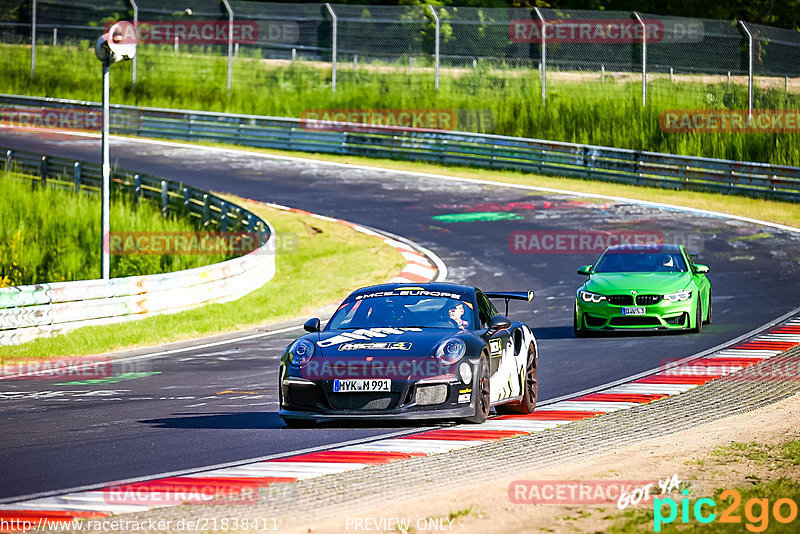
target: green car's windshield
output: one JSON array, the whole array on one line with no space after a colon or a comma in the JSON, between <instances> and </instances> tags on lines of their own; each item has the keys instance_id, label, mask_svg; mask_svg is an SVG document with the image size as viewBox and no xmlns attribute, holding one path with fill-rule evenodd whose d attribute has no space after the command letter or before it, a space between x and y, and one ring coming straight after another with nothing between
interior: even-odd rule
<instances>
[{"instance_id":1,"label":"green car's windshield","mask_svg":"<svg viewBox=\"0 0 800 534\"><path fill-rule=\"evenodd\" d=\"M650 252L627 251L605 253L592 271L596 273L631 272L687 272L687 267L681 253Z\"/></svg>"}]
</instances>

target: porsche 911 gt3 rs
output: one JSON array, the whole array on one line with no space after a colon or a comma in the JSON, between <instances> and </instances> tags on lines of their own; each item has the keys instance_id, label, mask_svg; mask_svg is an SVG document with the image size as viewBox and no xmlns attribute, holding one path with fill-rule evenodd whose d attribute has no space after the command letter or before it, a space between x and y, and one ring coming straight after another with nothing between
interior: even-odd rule
<instances>
[{"instance_id":1,"label":"porsche 911 gt3 rs","mask_svg":"<svg viewBox=\"0 0 800 534\"><path fill-rule=\"evenodd\" d=\"M305 325L306 333L286 347L281 360L279 377L280 415L289 426L301 426L317 420L355 419L379 420L394 419L459 419L476 423L485 422L492 406L501 412L530 413L535 408L538 391L538 365L536 340L529 326L499 314L490 299L505 299L507 313L509 299L531 301L534 292L484 292L474 287L445 283L412 285L394 283L359 289L346 298L322 330L319 319L311 319Z\"/></svg>"}]
</instances>

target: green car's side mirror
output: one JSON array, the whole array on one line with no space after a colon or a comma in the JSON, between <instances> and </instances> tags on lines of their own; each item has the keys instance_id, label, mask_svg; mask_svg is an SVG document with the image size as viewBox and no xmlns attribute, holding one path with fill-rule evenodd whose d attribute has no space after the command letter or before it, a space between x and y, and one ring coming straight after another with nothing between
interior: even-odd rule
<instances>
[{"instance_id":1,"label":"green car's side mirror","mask_svg":"<svg viewBox=\"0 0 800 534\"><path fill-rule=\"evenodd\" d=\"M709 267L705 265L701 264L695 264L695 272L699 274L703 274L709 272Z\"/></svg>"},{"instance_id":2,"label":"green car's side mirror","mask_svg":"<svg viewBox=\"0 0 800 534\"><path fill-rule=\"evenodd\" d=\"M585 265L581 267L577 270L577 274L582 275L589 276L593 267L593 265Z\"/></svg>"}]
</instances>

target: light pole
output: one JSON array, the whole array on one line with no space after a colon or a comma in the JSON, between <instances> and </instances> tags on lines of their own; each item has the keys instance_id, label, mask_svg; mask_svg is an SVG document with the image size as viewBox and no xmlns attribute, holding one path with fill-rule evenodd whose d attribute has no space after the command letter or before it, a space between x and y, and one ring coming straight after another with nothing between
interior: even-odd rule
<instances>
[{"instance_id":1,"label":"light pole","mask_svg":"<svg viewBox=\"0 0 800 534\"><path fill-rule=\"evenodd\" d=\"M110 255L109 242L110 222L109 218L110 198L109 122L109 68L112 63L132 59L136 52L137 34L134 25L126 21L121 21L114 24L107 33L102 35L96 43L95 50L96 55L102 64L102 132L101 136L102 154L102 201L101 224L101 239L102 279L106 280L110 279Z\"/></svg>"}]
</instances>

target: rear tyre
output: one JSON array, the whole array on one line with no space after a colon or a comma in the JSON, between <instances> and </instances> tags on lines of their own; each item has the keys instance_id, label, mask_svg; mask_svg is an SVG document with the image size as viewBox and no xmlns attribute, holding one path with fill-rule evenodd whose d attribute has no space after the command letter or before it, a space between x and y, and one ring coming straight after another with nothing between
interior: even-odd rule
<instances>
[{"instance_id":1,"label":"rear tyre","mask_svg":"<svg viewBox=\"0 0 800 534\"><path fill-rule=\"evenodd\" d=\"M528 359L523 380L523 396L521 400L517 402L505 404L497 407L497 412L501 414L529 414L533 412L535 408L538 396L538 372L537 357L534 344L530 344L528 352Z\"/></svg>"},{"instance_id":2,"label":"rear tyre","mask_svg":"<svg viewBox=\"0 0 800 534\"><path fill-rule=\"evenodd\" d=\"M475 388L474 394L476 401L475 415L464 419L465 422L477 424L481 424L487 420L491 406L490 387L488 358L485 353L482 354L476 371Z\"/></svg>"},{"instance_id":3,"label":"rear tyre","mask_svg":"<svg viewBox=\"0 0 800 534\"><path fill-rule=\"evenodd\" d=\"M703 326L702 307L701 305L699 295L697 301L695 317L695 326L691 331L695 333L701 333Z\"/></svg>"}]
</instances>

